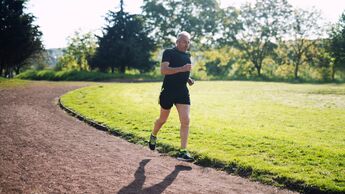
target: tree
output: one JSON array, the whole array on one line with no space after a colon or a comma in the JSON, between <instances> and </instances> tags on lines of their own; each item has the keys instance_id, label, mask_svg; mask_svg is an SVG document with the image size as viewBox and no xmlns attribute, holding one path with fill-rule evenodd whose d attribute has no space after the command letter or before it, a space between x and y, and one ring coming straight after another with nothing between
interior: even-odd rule
<instances>
[{"instance_id":1,"label":"tree","mask_svg":"<svg viewBox=\"0 0 345 194\"><path fill-rule=\"evenodd\" d=\"M69 69L84 70L89 70L89 65L87 60L93 56L95 52L97 45L97 41L95 36L91 33L90 32L83 34L80 32L75 32L74 36L70 37L69 36L68 44L67 48L63 50L63 55L58 59L58 63L57 66L63 68Z\"/></svg>"},{"instance_id":2,"label":"tree","mask_svg":"<svg viewBox=\"0 0 345 194\"><path fill-rule=\"evenodd\" d=\"M343 12L337 24L335 25L330 33L330 45L329 49L333 58L334 58L334 64L332 74L332 80L334 80L335 75L335 71L338 70L345 69L345 12Z\"/></svg>"},{"instance_id":3,"label":"tree","mask_svg":"<svg viewBox=\"0 0 345 194\"><path fill-rule=\"evenodd\" d=\"M220 47L232 45L234 45L236 41L238 41L236 37L239 32L243 30L243 26L239 17L240 15L240 10L234 7L228 7L224 9L223 9L221 13L221 17L222 19L220 24L219 33L221 35L218 39L217 37L217 42Z\"/></svg>"},{"instance_id":4,"label":"tree","mask_svg":"<svg viewBox=\"0 0 345 194\"><path fill-rule=\"evenodd\" d=\"M31 56L31 55L40 51L43 49L41 38L42 33L38 29L39 27L33 24L35 18L32 14L24 13L25 4L26 0L0 0L0 68L0 76L13 77L13 72L19 73L24 61Z\"/></svg>"},{"instance_id":5,"label":"tree","mask_svg":"<svg viewBox=\"0 0 345 194\"><path fill-rule=\"evenodd\" d=\"M41 70L48 68L49 61L47 51L43 50L40 52L38 52L32 55L28 58L21 64L23 64L22 69L24 70L28 69Z\"/></svg>"},{"instance_id":6,"label":"tree","mask_svg":"<svg viewBox=\"0 0 345 194\"><path fill-rule=\"evenodd\" d=\"M234 57L234 49L232 48L227 47L223 47L221 48L213 48L209 50L198 52L201 54L198 60L203 62L204 64L201 66L204 67L206 73L210 76L221 77L227 77L231 69L232 64L237 60L235 55ZM200 69L200 64L199 67Z\"/></svg>"},{"instance_id":7,"label":"tree","mask_svg":"<svg viewBox=\"0 0 345 194\"><path fill-rule=\"evenodd\" d=\"M315 43L311 46L310 47L305 54L306 58L306 62L312 67L316 67L316 71L310 72L310 76L314 76L315 78L315 73L317 73L319 78L324 81L327 81L332 80L333 82L332 76L334 72L334 61L329 51L327 51L327 48L329 48L330 41L327 39L322 39L318 40L315 40Z\"/></svg>"},{"instance_id":8,"label":"tree","mask_svg":"<svg viewBox=\"0 0 345 194\"><path fill-rule=\"evenodd\" d=\"M257 72L258 76L261 76L261 71L263 64L264 59L269 55L272 54L277 45L276 45L279 41L286 29L286 21L288 17L291 12L291 7L286 0L259 0L254 4L250 4L248 3L241 7L241 11L239 19L241 25L241 29L238 34L233 37L234 45L245 53L246 57L250 60Z\"/></svg>"},{"instance_id":9,"label":"tree","mask_svg":"<svg viewBox=\"0 0 345 194\"><path fill-rule=\"evenodd\" d=\"M289 55L292 61L294 68L294 78L298 80L298 76L299 66L301 65L309 59L306 56L306 55L311 46L315 46L318 40L321 36L323 32L322 26L319 21L320 21L321 13L315 9L310 11L301 9L295 9L292 16L290 21L292 21L290 24L290 31L289 35L291 36L292 40L288 42L290 50L289 51Z\"/></svg>"},{"instance_id":10,"label":"tree","mask_svg":"<svg viewBox=\"0 0 345 194\"><path fill-rule=\"evenodd\" d=\"M96 50L94 57L90 61L92 69L97 68L101 71L107 71L110 67L112 73L116 70L122 73L125 73L127 67L129 69L133 68L144 72L153 69L155 63L150 60L151 53L155 48L154 41L149 36L149 30L144 25L144 18L139 15L131 15L123 11L123 1L121 1L121 9L117 12L110 11L106 19L108 24L104 29L102 37L98 37L99 46Z\"/></svg>"},{"instance_id":11,"label":"tree","mask_svg":"<svg viewBox=\"0 0 345 194\"><path fill-rule=\"evenodd\" d=\"M165 46L171 45L171 39L175 37L179 32L184 31L190 32L193 38L193 45L200 46L210 45L214 43L214 36L219 30L219 26L221 22L222 11L217 0L202 0L204 1L196 0L144 0L143 13L148 22L146 23L152 30L152 35L155 39L156 42Z\"/></svg>"}]
</instances>

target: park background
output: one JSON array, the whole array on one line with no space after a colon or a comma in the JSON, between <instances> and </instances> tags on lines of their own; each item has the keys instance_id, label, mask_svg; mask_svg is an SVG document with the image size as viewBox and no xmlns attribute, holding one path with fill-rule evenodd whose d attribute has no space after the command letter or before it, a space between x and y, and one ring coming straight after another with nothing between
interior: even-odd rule
<instances>
[{"instance_id":1,"label":"park background","mask_svg":"<svg viewBox=\"0 0 345 194\"><path fill-rule=\"evenodd\" d=\"M190 50L194 66L191 76L199 81L191 89L193 104L192 118L197 122L191 126L191 152L197 156L197 164L218 168L269 184L286 187L302 192L341 193L345 191L344 146L344 124L345 38L345 15L344 10L335 23L324 20L320 11L316 9L303 9L295 7L283 0L258 0L236 6L221 7L219 1L211 0L200 1L196 0L181 1L177 0L142 0L142 13L130 13L126 11L124 4L134 2L124 1L114 3L105 16L101 30L96 32L79 30L70 35L64 48L46 48L40 26L35 22L36 18L26 7L31 1L17 1L1 0L0 73L2 77L0 81L6 86L23 81L7 80L12 78L59 81L65 80L82 81L122 81L131 82L162 81L159 68L162 50L173 46L177 32L185 30L192 34L192 45ZM61 98L62 103L73 110L116 131L134 143L143 143L158 112L156 98L160 88L160 83L131 83L99 84L68 93ZM177 116L172 114L171 122L162 133L162 139L159 150L174 155L178 146ZM84 7L81 4L75 8L75 14ZM62 16L65 9L57 9Z\"/></svg>"},{"instance_id":2,"label":"park background","mask_svg":"<svg viewBox=\"0 0 345 194\"><path fill-rule=\"evenodd\" d=\"M96 75L85 76L85 72L98 72L118 74L123 75L97 75L108 79L127 76L151 78L155 80L160 79L159 65L162 49L174 46L174 38L179 31L185 30L191 32L193 40L191 50L194 66L192 74L194 78L201 80L223 79L230 80L261 80L311 82L344 82L344 17L341 11L342 3L338 4L334 2L329 4L336 4L338 16L331 11L323 12L318 8L311 6L304 8L300 2L299 7L291 5L288 1L253 1L232 3L221 1L124 1L123 4L128 6L121 8L120 2L108 4L102 3L108 6L108 11L100 11L96 4L92 4L95 11L99 16L93 20L85 16L83 9L90 9L90 1L84 4L71 3L72 7L68 7L57 3L49 6L37 0L25 1L23 8L19 6L14 9L22 9L23 13L19 12L10 17L25 17L22 21L13 19L8 21L22 23L23 28L3 30L2 55L2 61L0 65L0 74L5 77L12 77L28 70L41 70L46 69L55 71L36 72L32 71L22 75L23 78L38 79L66 79L55 75L57 71L64 71L58 74L78 74L72 70L83 71L83 76L78 77L92 77ZM75 22L79 29L74 29L64 16L64 12ZM22 56L18 56L17 49L23 49ZM65 47L59 48L48 48L57 45ZM31 10L38 14L38 18L29 11ZM323 2L322 6L328 8L327 4ZM23 37L26 31L30 36ZM45 29L46 35L42 33L41 29ZM126 12L126 7L133 13ZM96 23L101 26L93 27ZM8 14L4 8L4 15ZM127 54L120 55L121 51ZM24 28L25 21L28 26ZM79 15L84 16L84 21ZM37 23L43 24L42 28ZM47 14L51 12L57 15ZM72 33L67 35L65 31ZM60 39L65 36L65 40ZM30 33L30 24L32 28Z\"/></svg>"}]
</instances>

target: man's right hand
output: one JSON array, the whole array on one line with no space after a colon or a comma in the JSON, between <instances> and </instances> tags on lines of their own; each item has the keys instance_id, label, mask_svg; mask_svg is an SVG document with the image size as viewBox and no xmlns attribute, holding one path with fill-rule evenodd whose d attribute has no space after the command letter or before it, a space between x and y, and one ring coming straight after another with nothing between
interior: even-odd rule
<instances>
[{"instance_id":1,"label":"man's right hand","mask_svg":"<svg viewBox=\"0 0 345 194\"><path fill-rule=\"evenodd\" d=\"M187 64L183 66L182 67L182 72L184 72L191 71L192 67L192 64Z\"/></svg>"}]
</instances>

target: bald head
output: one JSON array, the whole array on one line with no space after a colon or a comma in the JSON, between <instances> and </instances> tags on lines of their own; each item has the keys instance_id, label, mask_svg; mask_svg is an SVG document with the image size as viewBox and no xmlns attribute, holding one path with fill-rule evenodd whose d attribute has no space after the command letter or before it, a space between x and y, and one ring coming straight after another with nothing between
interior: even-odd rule
<instances>
[{"instance_id":1,"label":"bald head","mask_svg":"<svg viewBox=\"0 0 345 194\"><path fill-rule=\"evenodd\" d=\"M191 37L189 33L185 31L184 31L180 33L179 33L177 37L176 44L177 49L182 52L186 52L188 50L190 43L190 37Z\"/></svg>"},{"instance_id":2,"label":"bald head","mask_svg":"<svg viewBox=\"0 0 345 194\"><path fill-rule=\"evenodd\" d=\"M182 36L187 37L190 41L191 36L188 32L184 31L183 31L179 33L177 37L177 40L179 40Z\"/></svg>"}]
</instances>

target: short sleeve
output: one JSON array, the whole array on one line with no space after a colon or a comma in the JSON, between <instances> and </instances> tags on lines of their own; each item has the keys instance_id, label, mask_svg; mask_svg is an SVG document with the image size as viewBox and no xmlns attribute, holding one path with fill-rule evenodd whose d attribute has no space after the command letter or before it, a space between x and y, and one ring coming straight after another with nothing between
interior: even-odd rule
<instances>
[{"instance_id":1,"label":"short sleeve","mask_svg":"<svg viewBox=\"0 0 345 194\"><path fill-rule=\"evenodd\" d=\"M170 50L166 50L163 52L162 61L163 62L170 62L171 58L171 52L168 51Z\"/></svg>"}]
</instances>

